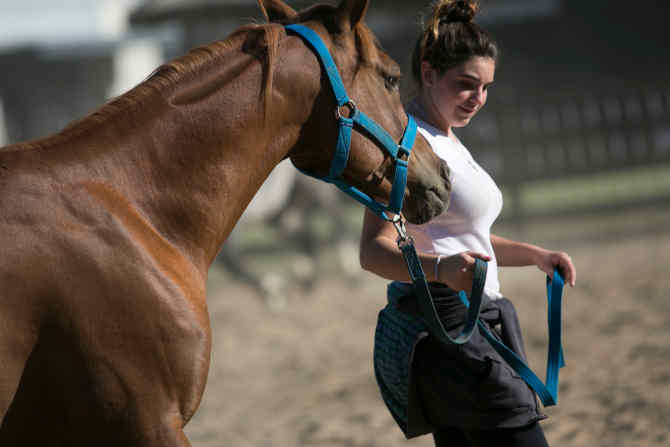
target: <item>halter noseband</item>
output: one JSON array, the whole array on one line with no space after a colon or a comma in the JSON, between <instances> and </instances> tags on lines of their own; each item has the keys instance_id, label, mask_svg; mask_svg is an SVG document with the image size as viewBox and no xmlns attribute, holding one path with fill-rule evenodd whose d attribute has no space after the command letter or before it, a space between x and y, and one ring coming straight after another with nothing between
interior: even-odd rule
<instances>
[{"instance_id":1,"label":"halter noseband","mask_svg":"<svg viewBox=\"0 0 670 447\"><path fill-rule=\"evenodd\" d=\"M339 127L339 133L335 152L328 176L324 177L310 175L337 186L341 190L373 211L383 219L389 221L399 218L402 207L407 179L408 160L416 138L417 126L412 116L408 114L408 123L402 139L399 144L378 124L358 109L356 105L348 96L337 68L326 46L318 34L309 28L302 25L286 25L287 30L302 37L316 54L323 68L329 79L337 102L336 117ZM341 176L348 162L351 143L351 134L353 128L362 129L382 148L389 153L394 162L395 170L394 179L388 205L378 202L357 188L345 183ZM341 113L344 107L349 109L351 114L347 117ZM394 218L389 217L386 212L394 213Z\"/></svg>"}]
</instances>

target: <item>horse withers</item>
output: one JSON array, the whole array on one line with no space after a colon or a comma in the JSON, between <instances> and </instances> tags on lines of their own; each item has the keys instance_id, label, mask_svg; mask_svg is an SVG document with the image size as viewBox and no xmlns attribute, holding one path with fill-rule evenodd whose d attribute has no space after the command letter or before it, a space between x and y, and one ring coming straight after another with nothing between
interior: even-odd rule
<instances>
[{"instance_id":1,"label":"horse withers","mask_svg":"<svg viewBox=\"0 0 670 447\"><path fill-rule=\"evenodd\" d=\"M284 24L301 23L319 34L332 54L349 93L359 107L399 142L408 120L397 92L398 66L375 45L374 37L363 22L368 0L342 0L339 6L318 5L297 13L280 0L258 0L269 24L244 26L223 41L211 43L159 68L144 82L87 117L49 138L0 149L0 444L4 446L189 446L182 430L198 406L205 387L210 358L211 338L205 288L208 268L234 224L273 167L288 156L302 171L318 176L328 173L338 131L333 93L325 81L319 61L300 37L286 32ZM419 136L410 157L404 213L408 220L421 223L442 212L447 205L449 189L447 170ZM375 198L389 197L393 173L387 155L365 133L354 132L344 180Z\"/></svg>"}]
</instances>

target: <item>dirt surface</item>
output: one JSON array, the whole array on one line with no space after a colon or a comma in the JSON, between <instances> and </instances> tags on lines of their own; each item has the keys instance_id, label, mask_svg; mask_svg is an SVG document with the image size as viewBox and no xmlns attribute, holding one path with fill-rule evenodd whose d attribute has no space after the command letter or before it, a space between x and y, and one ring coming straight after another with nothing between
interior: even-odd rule
<instances>
[{"instance_id":1,"label":"dirt surface","mask_svg":"<svg viewBox=\"0 0 670 447\"><path fill-rule=\"evenodd\" d=\"M195 447L252 447L288 446L358 447L433 446L430 436L406 442L379 396L372 369L372 347L377 312L384 304L385 281L362 272L357 280L335 278L319 282L314 291L291 293L283 310L270 310L248 287L229 281L219 270L211 270L209 300L214 339L214 345L209 382L200 409L186 430ZM576 289L566 289L564 305L564 343L567 366L561 370L558 407L548 408L549 419L543 425L552 446L670 446L670 335L666 322L670 313L670 234L664 233L634 239L576 244L568 248L580 272ZM517 304L532 368L543 378L546 359L546 303L543 274L533 267L500 270L504 293Z\"/></svg>"}]
</instances>

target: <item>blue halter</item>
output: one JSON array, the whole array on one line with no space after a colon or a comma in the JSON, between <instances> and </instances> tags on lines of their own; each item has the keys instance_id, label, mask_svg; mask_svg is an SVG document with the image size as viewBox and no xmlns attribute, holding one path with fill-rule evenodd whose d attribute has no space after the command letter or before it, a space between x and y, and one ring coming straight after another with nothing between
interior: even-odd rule
<instances>
[{"instance_id":1,"label":"blue halter","mask_svg":"<svg viewBox=\"0 0 670 447\"><path fill-rule=\"evenodd\" d=\"M317 33L304 25L286 25L287 30L300 36L315 52L319 59L324 70L328 76L337 102L336 116L338 121L339 131L336 148L328 176L324 177L312 176L335 185L344 192L370 209L383 219L389 221L394 220L385 213L390 212L398 216L402 208L407 178L408 160L416 137L417 127L416 123L412 116L408 114L408 122L403 138L399 144L380 126L357 108L355 104L348 96L337 68L327 48ZM375 200L358 189L345 183L341 176L348 162L351 143L351 134L354 127L364 130L381 147L389 153L395 163L395 174L388 205L383 204ZM349 108L351 113L349 117L342 115L341 111L343 107Z\"/></svg>"}]
</instances>

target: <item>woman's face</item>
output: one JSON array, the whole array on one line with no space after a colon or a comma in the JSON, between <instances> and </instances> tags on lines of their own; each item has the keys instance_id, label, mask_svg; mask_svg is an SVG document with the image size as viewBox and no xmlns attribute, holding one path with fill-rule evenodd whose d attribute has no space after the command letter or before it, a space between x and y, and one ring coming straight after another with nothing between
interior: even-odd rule
<instances>
[{"instance_id":1,"label":"woman's face","mask_svg":"<svg viewBox=\"0 0 670 447\"><path fill-rule=\"evenodd\" d=\"M471 58L462 64L448 70L443 74L432 68L428 62L423 62L422 68L424 109L428 106L432 119L441 127L447 130L451 127L462 127L467 125L475 114L486 104L488 87L494 82L495 61L488 57L477 57Z\"/></svg>"}]
</instances>

